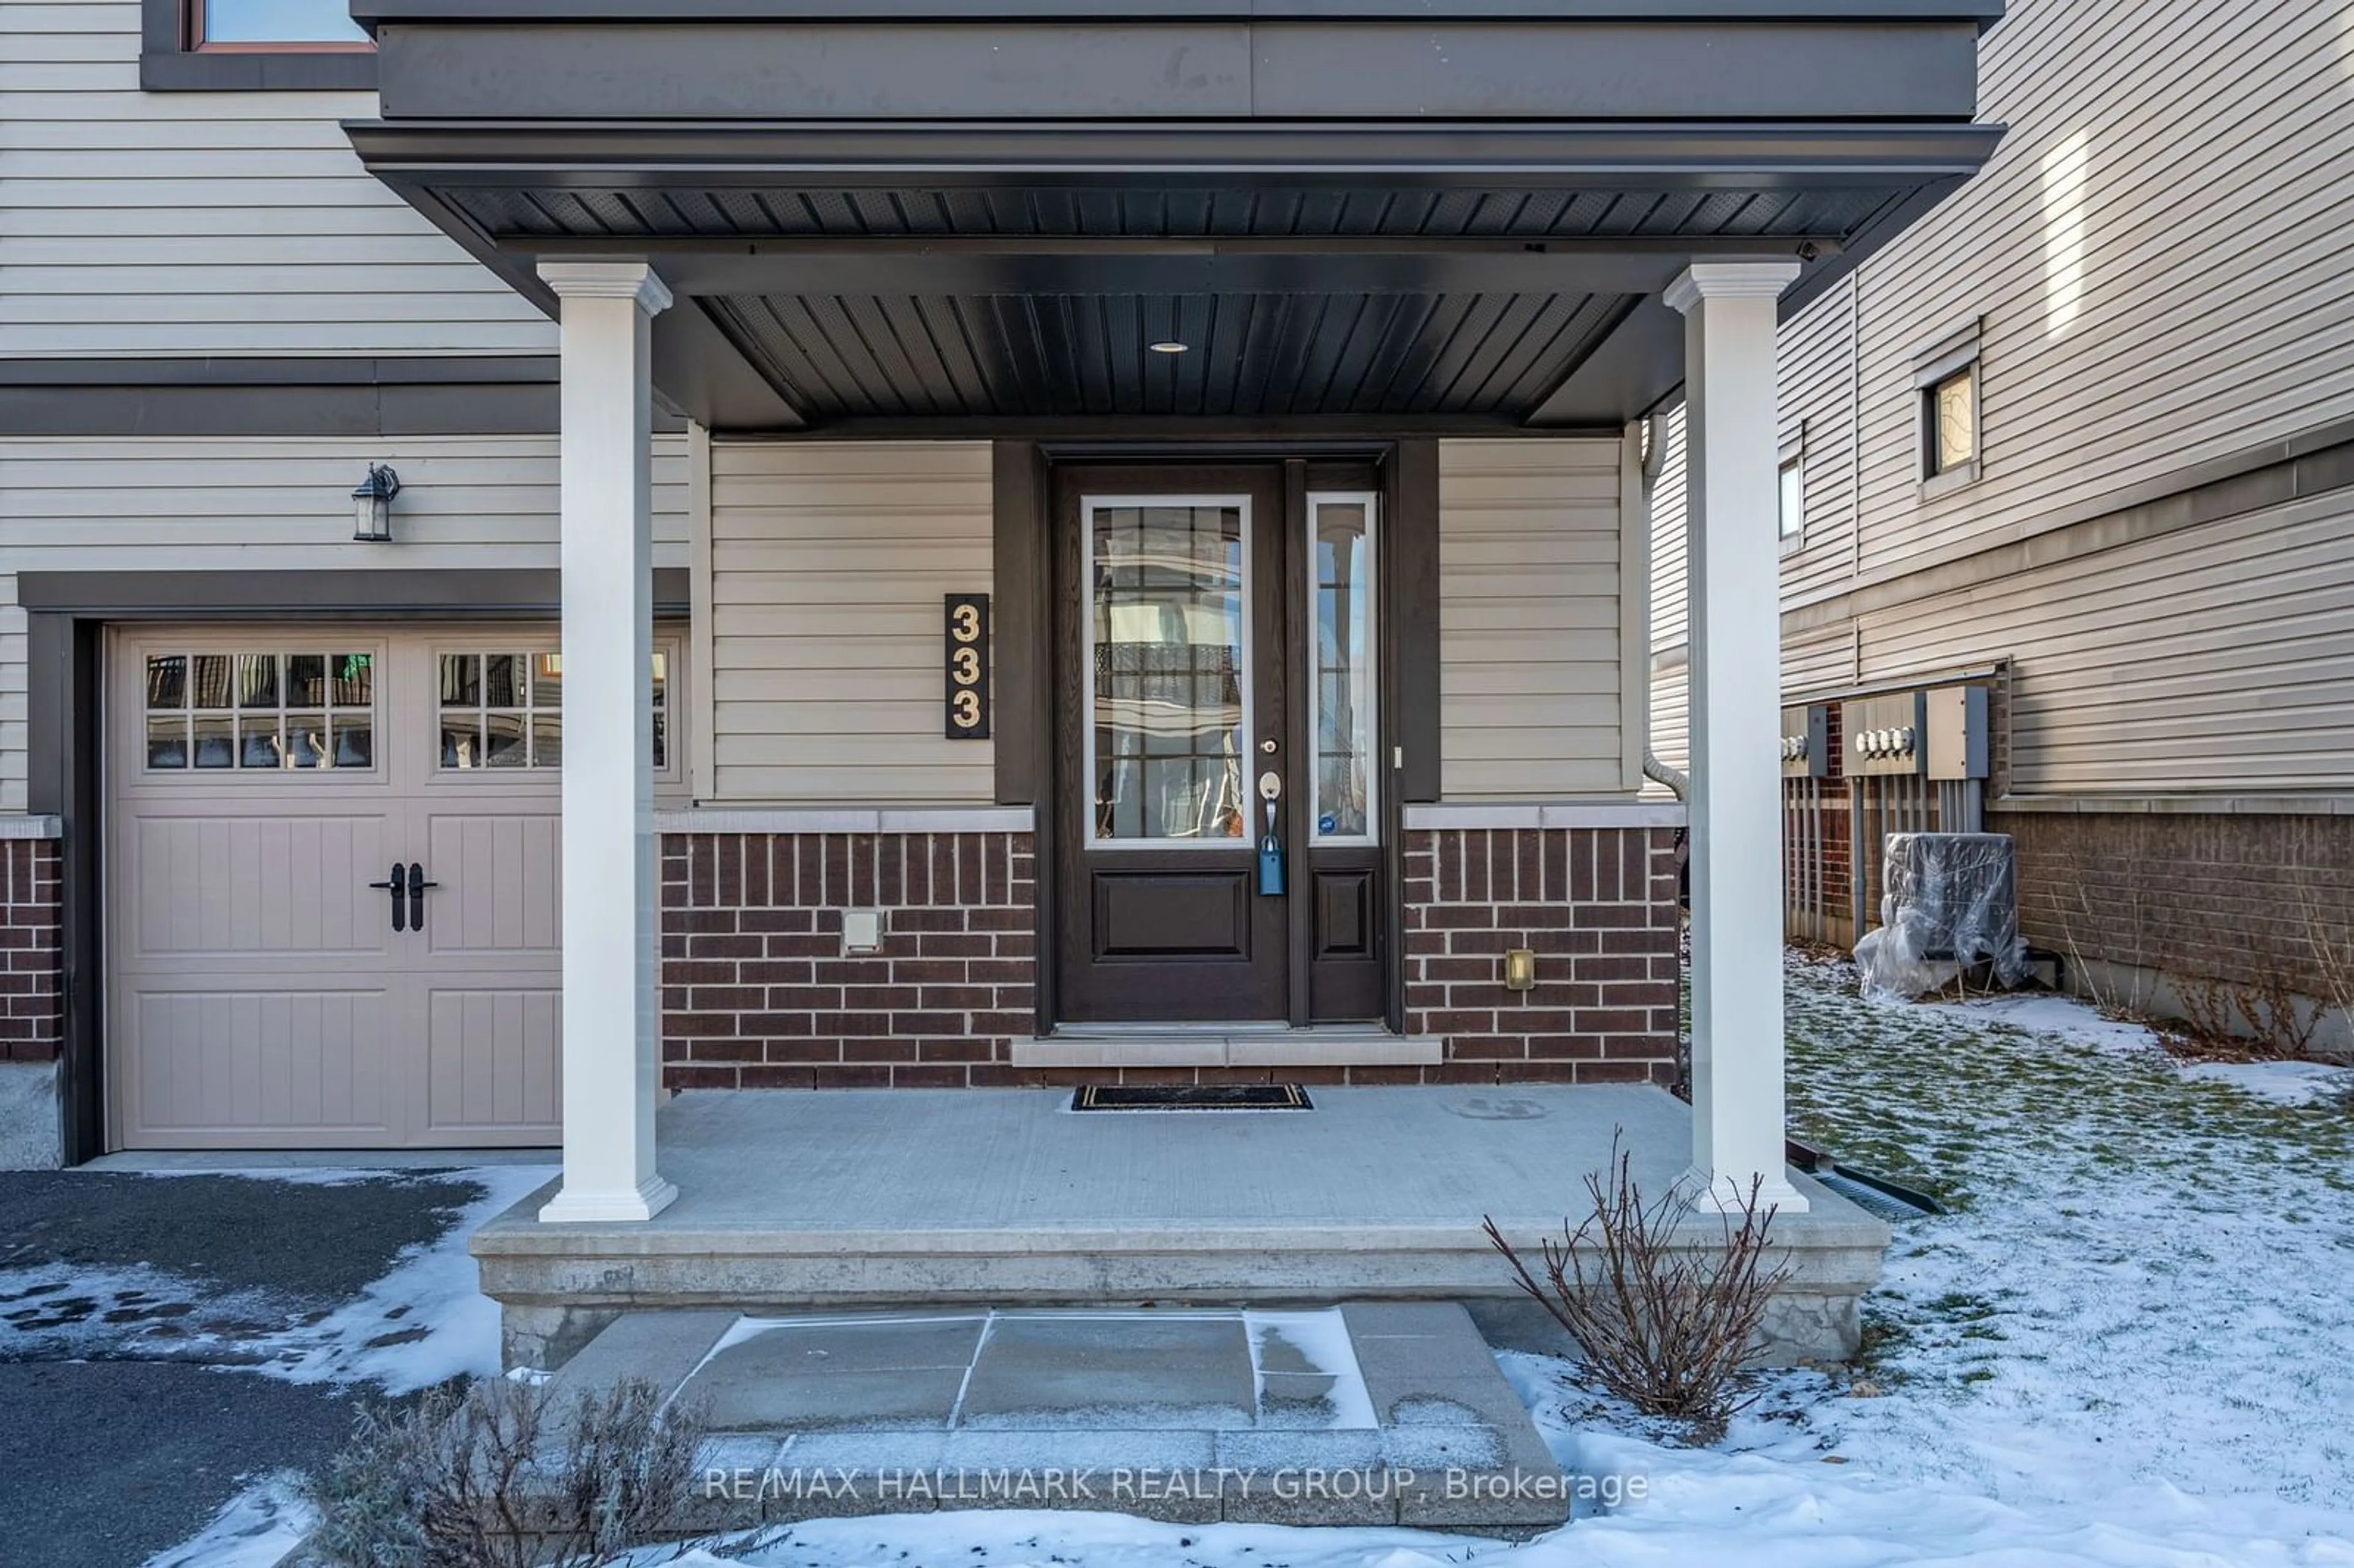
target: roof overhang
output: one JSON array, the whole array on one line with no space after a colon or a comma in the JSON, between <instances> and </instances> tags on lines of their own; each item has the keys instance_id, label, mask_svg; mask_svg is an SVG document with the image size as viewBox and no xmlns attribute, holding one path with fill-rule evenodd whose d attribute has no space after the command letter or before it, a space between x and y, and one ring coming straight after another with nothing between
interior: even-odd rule
<instances>
[{"instance_id":1,"label":"roof overhang","mask_svg":"<svg viewBox=\"0 0 2354 1568\"><path fill-rule=\"evenodd\" d=\"M1658 293L1692 259L1798 256L1807 268L1787 300L1796 310L1982 165L2000 129L1974 124L1976 11L1817 5L1808 20L1756 21L1754 7L1666 2L1638 20L1562 21L1566 5L1494 24L1225 20L1228 0L1205 0L1176 20L1036 24L1041 4L989 6L989 23L855 21L872 5L829 5L830 22L531 21L533 0L488 0L453 22L454 0L362 0L376 7L385 118L347 128L366 165L529 297L554 310L534 268L548 256L645 256L681 301L656 321L656 385L668 403L719 429L1005 429L1097 419L1488 429L1612 426L1652 408L1681 381L1681 332ZM1617 112L1629 94L1673 110L1709 101L1741 117L1637 119ZM1314 11L1309 0L1253 0L1254 16ZM1145 353L1157 339L1191 344L1182 356Z\"/></svg>"}]
</instances>

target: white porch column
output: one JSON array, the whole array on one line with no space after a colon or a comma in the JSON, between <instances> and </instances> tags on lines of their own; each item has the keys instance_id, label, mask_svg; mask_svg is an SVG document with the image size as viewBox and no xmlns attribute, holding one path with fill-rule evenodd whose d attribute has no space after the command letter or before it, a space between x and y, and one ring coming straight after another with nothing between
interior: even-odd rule
<instances>
[{"instance_id":1,"label":"white porch column","mask_svg":"<svg viewBox=\"0 0 2354 1568\"><path fill-rule=\"evenodd\" d=\"M542 1222L643 1221L667 1206L678 1192L656 1170L655 1110L658 1086L657 874L652 802L651 318L672 302L667 289L642 260L543 262L538 271L561 300L560 526L563 767L561 782L562 863L563 1188L540 1213Z\"/></svg>"},{"instance_id":2,"label":"white porch column","mask_svg":"<svg viewBox=\"0 0 2354 1568\"><path fill-rule=\"evenodd\" d=\"M1694 263L1667 289L1665 302L1686 316L1691 790L1689 799L1692 954L1693 1173L1721 1206L1744 1196L1754 1175L1764 1177L1763 1199L1790 1213L1808 1206L1787 1178L1779 759L1778 461L1776 376L1776 298L1800 270L1797 260Z\"/></svg>"}]
</instances>

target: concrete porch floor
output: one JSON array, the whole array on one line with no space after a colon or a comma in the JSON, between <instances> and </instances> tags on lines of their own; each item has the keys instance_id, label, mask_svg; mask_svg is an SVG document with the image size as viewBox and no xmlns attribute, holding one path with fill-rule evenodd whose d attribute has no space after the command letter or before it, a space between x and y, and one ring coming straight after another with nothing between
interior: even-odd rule
<instances>
[{"instance_id":1,"label":"concrete porch floor","mask_svg":"<svg viewBox=\"0 0 2354 1568\"><path fill-rule=\"evenodd\" d=\"M953 1305L1325 1304L1381 1298L1463 1299L1493 1338L1543 1348L1550 1321L1523 1300L1479 1227L1489 1214L1516 1244L1559 1234L1564 1215L1585 1212L1584 1174L1607 1161L1614 1129L1622 1129L1637 1180L1651 1192L1675 1181L1691 1161L1689 1107L1651 1086L1512 1086L1313 1087L1310 1112L1073 1112L1068 1089L694 1092L660 1112L660 1165L682 1196L649 1223L541 1224L545 1190L485 1224L471 1241L485 1293L502 1303L509 1364L557 1367L620 1312L640 1308L829 1309ZM1884 1224L1802 1174L1792 1175L1811 1210L1776 1218L1773 1234L1794 1272L1769 1319L1767 1361L1844 1358L1857 1347L1857 1298L1878 1279ZM1721 1235L1714 1214L1686 1223L1696 1244Z\"/></svg>"}]
</instances>

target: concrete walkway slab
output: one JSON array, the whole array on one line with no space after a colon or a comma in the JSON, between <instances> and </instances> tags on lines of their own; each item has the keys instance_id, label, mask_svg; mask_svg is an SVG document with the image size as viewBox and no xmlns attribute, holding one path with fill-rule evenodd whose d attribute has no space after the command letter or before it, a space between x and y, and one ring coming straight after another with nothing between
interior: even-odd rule
<instances>
[{"instance_id":1,"label":"concrete walkway slab","mask_svg":"<svg viewBox=\"0 0 2354 1568\"><path fill-rule=\"evenodd\" d=\"M681 1535L821 1516L978 1507L1100 1508L1172 1521L1392 1524L1515 1534L1550 1528L1568 1517L1569 1488L1461 1305L1425 1302L1306 1309L1068 1310L738 1319L717 1330L709 1312L635 1313L609 1329L558 1376L567 1392L635 1375L712 1413L704 1482Z\"/></svg>"}]
</instances>

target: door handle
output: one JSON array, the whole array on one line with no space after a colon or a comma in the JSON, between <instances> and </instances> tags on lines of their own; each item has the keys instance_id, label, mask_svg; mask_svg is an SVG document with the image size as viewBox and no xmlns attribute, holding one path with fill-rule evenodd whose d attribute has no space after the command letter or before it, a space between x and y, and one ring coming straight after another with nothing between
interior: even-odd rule
<instances>
[{"instance_id":1,"label":"door handle","mask_svg":"<svg viewBox=\"0 0 2354 1568\"><path fill-rule=\"evenodd\" d=\"M373 882L366 885L375 889L389 889L390 895L392 929L397 933L405 930L403 900L404 873L402 863L396 861L391 867L387 880Z\"/></svg>"},{"instance_id":2,"label":"door handle","mask_svg":"<svg viewBox=\"0 0 2354 1568\"><path fill-rule=\"evenodd\" d=\"M410 863L407 868L406 884L408 900L408 920L411 930L421 932L424 927L424 891L439 885L437 882L426 880L421 863ZM398 930L398 915L396 911L395 927Z\"/></svg>"}]
</instances>

